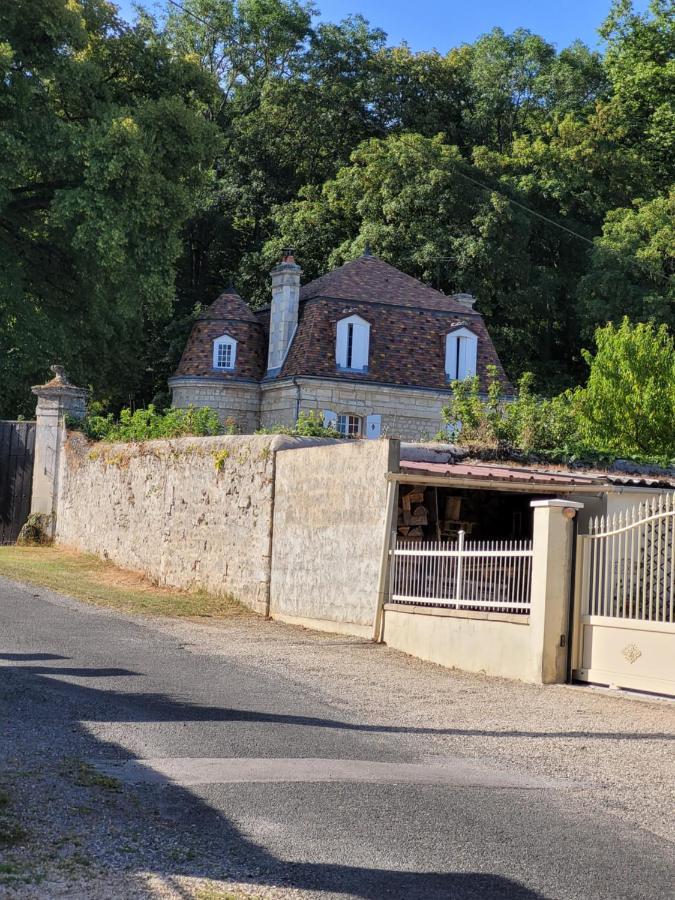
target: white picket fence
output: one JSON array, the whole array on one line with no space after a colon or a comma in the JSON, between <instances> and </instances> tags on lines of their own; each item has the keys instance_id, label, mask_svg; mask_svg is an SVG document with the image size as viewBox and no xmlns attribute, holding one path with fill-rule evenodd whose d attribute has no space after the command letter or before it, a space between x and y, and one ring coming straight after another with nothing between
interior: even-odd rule
<instances>
[{"instance_id":1,"label":"white picket fence","mask_svg":"<svg viewBox=\"0 0 675 900\"><path fill-rule=\"evenodd\" d=\"M591 520L589 534L584 536L585 592L582 614L666 623L675 623L675 494L664 494L625 513Z\"/></svg>"},{"instance_id":2,"label":"white picket fence","mask_svg":"<svg viewBox=\"0 0 675 900\"><path fill-rule=\"evenodd\" d=\"M457 542L414 542L397 539L390 553L390 602L402 604L432 606L493 612L528 614L530 610L531 595L532 541L466 541L465 533L460 530Z\"/></svg>"}]
</instances>

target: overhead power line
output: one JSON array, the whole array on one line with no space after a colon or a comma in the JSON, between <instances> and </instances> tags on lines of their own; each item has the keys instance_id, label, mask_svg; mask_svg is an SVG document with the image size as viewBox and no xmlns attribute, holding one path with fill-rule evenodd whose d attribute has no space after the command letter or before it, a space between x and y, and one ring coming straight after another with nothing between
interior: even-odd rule
<instances>
[{"instance_id":1,"label":"overhead power line","mask_svg":"<svg viewBox=\"0 0 675 900\"><path fill-rule=\"evenodd\" d=\"M510 204L560 230L592 247L597 247L594 240L514 199L502 189L489 186L457 167L456 172L460 177L472 183L483 190L491 193L495 193L507 200ZM209 33L215 37L212 24L185 7L175 0L168 0L168 3L186 15L191 17L209 29ZM627 260L650 277L660 279L669 284L673 281L673 277L649 269L633 256ZM613 253L625 260L626 258L621 252L613 248L603 247L602 251Z\"/></svg>"},{"instance_id":2,"label":"overhead power line","mask_svg":"<svg viewBox=\"0 0 675 900\"><path fill-rule=\"evenodd\" d=\"M584 242L592 247L597 247L595 241L527 206L514 199L504 191L485 184L457 168L456 173L461 177L490 193L495 193L507 200L510 204ZM625 259L644 272L651 278L658 278L669 284L673 281L672 277L649 269L634 256L627 257L618 250L610 247L601 247L601 251L612 253L623 259Z\"/></svg>"}]
</instances>

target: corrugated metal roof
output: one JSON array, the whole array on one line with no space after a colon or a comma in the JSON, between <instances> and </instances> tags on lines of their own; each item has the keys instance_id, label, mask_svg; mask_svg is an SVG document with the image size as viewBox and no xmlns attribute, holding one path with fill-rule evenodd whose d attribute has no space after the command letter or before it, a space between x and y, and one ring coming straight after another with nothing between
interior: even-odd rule
<instances>
[{"instance_id":1,"label":"corrugated metal roof","mask_svg":"<svg viewBox=\"0 0 675 900\"><path fill-rule=\"evenodd\" d=\"M556 472L542 472L529 469L467 463L447 464L401 460L400 465L401 469L407 471L412 470L437 475L446 475L450 477L483 479L487 481L514 481L521 482L587 485L592 486L599 483L596 477Z\"/></svg>"},{"instance_id":2,"label":"corrugated metal roof","mask_svg":"<svg viewBox=\"0 0 675 900\"><path fill-rule=\"evenodd\" d=\"M644 475L624 473L593 471L555 470L537 469L523 466L495 465L484 463L438 463L401 459L400 466L402 472L412 474L416 472L459 479L473 479L490 482L542 485L567 485L580 487L587 486L592 490L596 490L611 486L622 486L673 489L675 485L675 478L666 476Z\"/></svg>"}]
</instances>

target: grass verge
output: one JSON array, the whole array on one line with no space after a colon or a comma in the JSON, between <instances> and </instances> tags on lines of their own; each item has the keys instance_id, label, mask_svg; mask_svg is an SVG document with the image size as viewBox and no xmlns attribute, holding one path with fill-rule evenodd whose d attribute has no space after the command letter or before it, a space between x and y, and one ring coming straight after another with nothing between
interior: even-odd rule
<instances>
[{"instance_id":1,"label":"grass verge","mask_svg":"<svg viewBox=\"0 0 675 900\"><path fill-rule=\"evenodd\" d=\"M9 794L5 790L0 788L0 850L24 842L28 835L26 831L13 816L12 814ZM2 874L12 874L8 872Z\"/></svg>"},{"instance_id":2,"label":"grass verge","mask_svg":"<svg viewBox=\"0 0 675 900\"><path fill-rule=\"evenodd\" d=\"M190 592L156 586L141 575L117 567L94 556L52 547L27 547L5 546L0 548L0 575L16 580L46 587L96 605L126 612L173 617L240 617L253 615L244 606L231 598L213 595L203 591Z\"/></svg>"}]
</instances>

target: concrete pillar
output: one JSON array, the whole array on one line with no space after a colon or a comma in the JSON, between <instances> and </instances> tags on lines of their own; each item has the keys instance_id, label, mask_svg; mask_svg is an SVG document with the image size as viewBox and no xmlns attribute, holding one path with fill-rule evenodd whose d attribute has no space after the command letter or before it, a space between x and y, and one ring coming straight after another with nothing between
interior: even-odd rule
<instances>
[{"instance_id":1,"label":"concrete pillar","mask_svg":"<svg viewBox=\"0 0 675 900\"><path fill-rule=\"evenodd\" d=\"M538 683L563 683L566 679L569 604L572 579L572 552L574 532L573 521L577 511L583 507L582 503L559 499L549 499L531 502L534 512L533 535L532 588L530 627L532 652L533 680Z\"/></svg>"},{"instance_id":2,"label":"concrete pillar","mask_svg":"<svg viewBox=\"0 0 675 900\"><path fill-rule=\"evenodd\" d=\"M61 366L52 366L51 370L54 374L54 378L46 384L32 387L32 391L38 398L36 413L36 432L31 514L39 514L50 517L48 526L53 534L58 494L59 463L66 432L65 421L66 414L78 419L83 419L86 412L86 402L88 391L71 384Z\"/></svg>"},{"instance_id":3,"label":"concrete pillar","mask_svg":"<svg viewBox=\"0 0 675 900\"><path fill-rule=\"evenodd\" d=\"M270 313L269 345L268 356L268 373L276 373L282 366L289 346L298 323L301 268L296 264L291 249L286 249L282 261L272 271L272 301Z\"/></svg>"}]
</instances>

